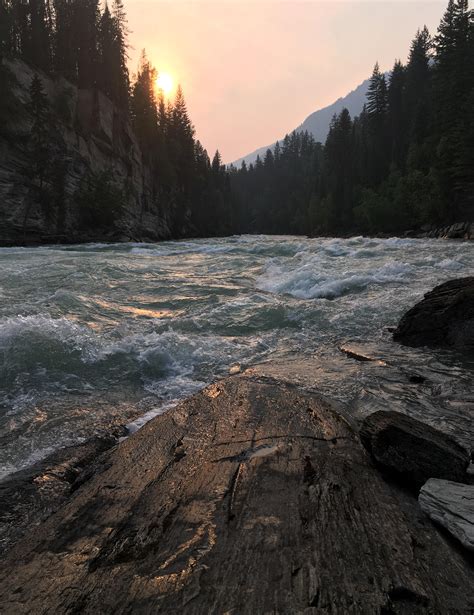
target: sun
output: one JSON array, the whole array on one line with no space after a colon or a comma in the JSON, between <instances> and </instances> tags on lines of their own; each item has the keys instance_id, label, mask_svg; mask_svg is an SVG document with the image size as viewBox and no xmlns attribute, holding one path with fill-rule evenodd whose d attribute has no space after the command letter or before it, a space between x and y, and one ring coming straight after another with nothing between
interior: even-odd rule
<instances>
[{"instance_id":1,"label":"sun","mask_svg":"<svg viewBox=\"0 0 474 615\"><path fill-rule=\"evenodd\" d=\"M169 95L173 90L174 84L172 76L168 73L164 72L160 72L156 80L156 84L159 90L161 90L165 95Z\"/></svg>"}]
</instances>

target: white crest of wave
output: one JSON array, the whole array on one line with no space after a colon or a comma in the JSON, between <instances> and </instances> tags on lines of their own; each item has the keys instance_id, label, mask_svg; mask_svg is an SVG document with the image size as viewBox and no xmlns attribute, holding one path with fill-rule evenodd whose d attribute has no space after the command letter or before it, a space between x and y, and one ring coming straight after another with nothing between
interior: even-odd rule
<instances>
[{"instance_id":1,"label":"white crest of wave","mask_svg":"<svg viewBox=\"0 0 474 615\"><path fill-rule=\"evenodd\" d=\"M399 282L413 270L410 264L390 261L381 266L370 269L364 272L347 270L331 272L331 267L316 254L304 255L297 263L279 263L271 262L268 266L266 271L257 281L257 288L279 294L288 294L300 299L315 299L320 298L333 299L349 293L359 292L371 285L381 285L393 282ZM337 247L332 247L333 250L339 251Z\"/></svg>"}]
</instances>

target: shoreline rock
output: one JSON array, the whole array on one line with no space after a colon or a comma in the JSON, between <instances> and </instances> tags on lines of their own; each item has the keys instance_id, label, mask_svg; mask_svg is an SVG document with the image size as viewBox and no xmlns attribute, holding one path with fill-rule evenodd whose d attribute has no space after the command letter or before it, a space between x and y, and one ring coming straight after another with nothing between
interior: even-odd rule
<instances>
[{"instance_id":1,"label":"shoreline rock","mask_svg":"<svg viewBox=\"0 0 474 615\"><path fill-rule=\"evenodd\" d=\"M470 353L474 353L474 277L467 277L452 280L436 286L433 290L426 294L422 300L405 313L393 334L394 340L408 346L452 347Z\"/></svg>"},{"instance_id":2,"label":"shoreline rock","mask_svg":"<svg viewBox=\"0 0 474 615\"><path fill-rule=\"evenodd\" d=\"M118 443L118 437L125 435L125 430L114 429L109 435L92 437L84 443L62 448L38 463L8 476L0 482L0 555L12 547L26 533L53 514L71 497L71 493L90 477L97 469L103 454Z\"/></svg>"},{"instance_id":3,"label":"shoreline rock","mask_svg":"<svg viewBox=\"0 0 474 615\"><path fill-rule=\"evenodd\" d=\"M185 613L228 612L243 614L267 613L415 613L468 612L474 604L471 567L420 512L415 498L381 477L362 446L356 433L333 404L294 385L243 374L215 383L144 426L141 430L104 454L101 465L50 518L32 529L7 555L0 568L0 600L6 613L83 612Z\"/></svg>"},{"instance_id":4,"label":"shoreline rock","mask_svg":"<svg viewBox=\"0 0 474 615\"><path fill-rule=\"evenodd\" d=\"M421 508L431 519L445 528L467 549L474 552L474 486L444 480L430 479L421 489L419 496L419 503Z\"/></svg>"},{"instance_id":5,"label":"shoreline rock","mask_svg":"<svg viewBox=\"0 0 474 615\"><path fill-rule=\"evenodd\" d=\"M459 481L466 480L466 474L471 455L449 436L405 414L391 411L378 411L371 414L363 421L360 432L361 441L376 463L378 465L402 479L405 484L420 488L429 478L438 478Z\"/></svg>"}]
</instances>

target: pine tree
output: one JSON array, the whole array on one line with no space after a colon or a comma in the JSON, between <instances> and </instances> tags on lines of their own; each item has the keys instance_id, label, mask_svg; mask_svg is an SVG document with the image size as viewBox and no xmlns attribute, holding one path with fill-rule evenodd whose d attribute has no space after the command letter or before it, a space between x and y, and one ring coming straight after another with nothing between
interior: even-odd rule
<instances>
[{"instance_id":1,"label":"pine tree","mask_svg":"<svg viewBox=\"0 0 474 615\"><path fill-rule=\"evenodd\" d=\"M411 143L420 144L426 137L430 128L431 107L430 102L431 97L430 84L431 80L430 65L432 41L428 30L425 25L424 29L418 30L412 42L406 71L405 108L407 119L407 137Z\"/></svg>"},{"instance_id":2,"label":"pine tree","mask_svg":"<svg viewBox=\"0 0 474 615\"><path fill-rule=\"evenodd\" d=\"M387 108L387 88L384 74L380 72L378 61L374 67L373 73L370 79L367 96L366 109L369 117L373 117L378 119L385 115Z\"/></svg>"},{"instance_id":3,"label":"pine tree","mask_svg":"<svg viewBox=\"0 0 474 615\"><path fill-rule=\"evenodd\" d=\"M98 0L74 0L73 9L72 35L76 54L77 72L77 81L79 88L88 89L97 87L99 58L98 43L99 20L100 16L98 5Z\"/></svg>"},{"instance_id":4,"label":"pine tree","mask_svg":"<svg viewBox=\"0 0 474 615\"><path fill-rule=\"evenodd\" d=\"M98 84L101 90L114 101L117 101L116 70L117 57L116 54L116 36L115 25L107 3L106 2L104 10L99 22L98 35L99 63L99 73Z\"/></svg>"},{"instance_id":5,"label":"pine tree","mask_svg":"<svg viewBox=\"0 0 474 615\"><path fill-rule=\"evenodd\" d=\"M385 75L380 71L378 63L376 63L369 84L366 107L367 119L367 125L369 132L367 136L368 152L368 162L367 169L369 182L375 184L381 181L388 169L390 160L389 130L387 113L388 111L388 95Z\"/></svg>"},{"instance_id":6,"label":"pine tree","mask_svg":"<svg viewBox=\"0 0 474 615\"><path fill-rule=\"evenodd\" d=\"M353 126L349 112L345 107L339 115L333 116L325 146L325 158L328 190L333 205L330 217L328 218L329 230L338 231L349 228L352 222L352 203L353 159Z\"/></svg>"},{"instance_id":7,"label":"pine tree","mask_svg":"<svg viewBox=\"0 0 474 615\"><path fill-rule=\"evenodd\" d=\"M403 167L406 149L405 144L405 123L404 100L406 77L406 70L398 59L394 65L390 76L387 99L388 101L388 117L391 146L391 161L399 168Z\"/></svg>"},{"instance_id":8,"label":"pine tree","mask_svg":"<svg viewBox=\"0 0 474 615\"><path fill-rule=\"evenodd\" d=\"M38 201L42 206L45 196L44 184L46 177L47 170L51 162L51 140L50 136L51 124L49 103L45 93L41 79L36 74L32 80L29 91L30 99L28 106L32 119L32 123L28 142L31 159L31 165L28 171L32 185L33 191L35 194L28 199L24 214L23 223L23 228L25 228L33 203Z\"/></svg>"},{"instance_id":9,"label":"pine tree","mask_svg":"<svg viewBox=\"0 0 474 615\"><path fill-rule=\"evenodd\" d=\"M145 51L143 50L136 79L132 89L131 109L132 113L132 118L137 136L143 151L148 159L153 158L153 151L157 136L158 126L158 117L155 93L156 71L151 65L147 58Z\"/></svg>"},{"instance_id":10,"label":"pine tree","mask_svg":"<svg viewBox=\"0 0 474 615\"><path fill-rule=\"evenodd\" d=\"M441 21L435 41L436 55L434 88L436 107L436 124L439 132L438 157L438 170L444 198L451 202L450 210L454 219L461 215L463 209L469 209L473 202L472 191L474 184L474 147L472 140L474 73L472 68L474 59L473 46L474 13L469 8L467 0L450 0L446 11Z\"/></svg>"},{"instance_id":11,"label":"pine tree","mask_svg":"<svg viewBox=\"0 0 474 615\"><path fill-rule=\"evenodd\" d=\"M216 150L215 154L213 158L211 166L213 174L217 177L220 173L222 168L222 159L219 150Z\"/></svg>"},{"instance_id":12,"label":"pine tree","mask_svg":"<svg viewBox=\"0 0 474 615\"><path fill-rule=\"evenodd\" d=\"M177 89L175 100L172 106L169 120L168 135L168 140L170 149L171 161L177 171L182 190L187 191L190 186L194 162L194 128L189 117L186 104L181 86L179 85Z\"/></svg>"},{"instance_id":13,"label":"pine tree","mask_svg":"<svg viewBox=\"0 0 474 615\"><path fill-rule=\"evenodd\" d=\"M125 11L122 0L113 0L113 7L112 11L115 29L116 59L116 64L115 68L116 74L115 78L116 80L116 95L115 100L122 108L127 109L128 105L130 82L127 64L128 56L128 45L127 41L128 31L127 20Z\"/></svg>"},{"instance_id":14,"label":"pine tree","mask_svg":"<svg viewBox=\"0 0 474 615\"><path fill-rule=\"evenodd\" d=\"M55 72L63 76L67 79L73 82L77 82L77 51L75 47L73 36L74 10L74 0L53 0L53 5L55 17L55 29L53 39L53 64Z\"/></svg>"},{"instance_id":15,"label":"pine tree","mask_svg":"<svg viewBox=\"0 0 474 615\"><path fill-rule=\"evenodd\" d=\"M29 63L45 71L49 70L51 66L51 51L50 47L51 37L51 24L49 12L49 3L44 0L29 0L29 28L30 32L29 39L29 43L26 58Z\"/></svg>"}]
</instances>

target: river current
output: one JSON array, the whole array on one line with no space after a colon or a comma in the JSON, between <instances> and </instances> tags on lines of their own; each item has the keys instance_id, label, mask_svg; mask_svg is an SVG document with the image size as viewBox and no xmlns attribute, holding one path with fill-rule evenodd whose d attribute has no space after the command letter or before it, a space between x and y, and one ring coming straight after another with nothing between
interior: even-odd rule
<instances>
[{"instance_id":1,"label":"river current","mask_svg":"<svg viewBox=\"0 0 474 615\"><path fill-rule=\"evenodd\" d=\"M452 278L474 274L474 246L467 242L391 238L309 239L298 237L243 236L229 238L143 244L97 244L0 249L0 477L29 465L62 446L78 443L119 423L131 425L130 430L229 371L235 364L245 367L264 360L284 360L300 356L331 360L342 342L389 344L388 327L396 324L401 314L437 284ZM471 368L449 354L403 350L404 361L419 372L421 364L436 375L439 382L451 382L449 390L463 390L463 403L474 403L469 387L472 377ZM348 403L372 387L365 379L321 378L321 392Z\"/></svg>"}]
</instances>

